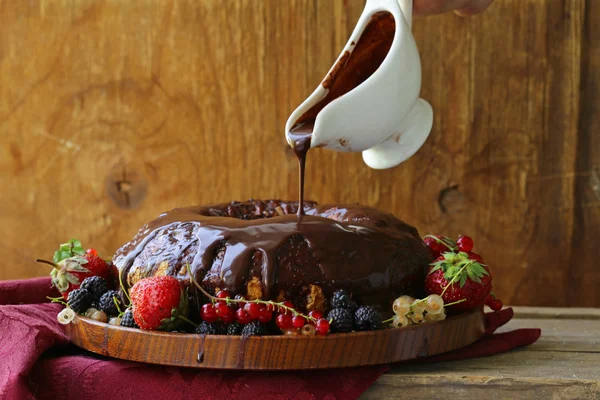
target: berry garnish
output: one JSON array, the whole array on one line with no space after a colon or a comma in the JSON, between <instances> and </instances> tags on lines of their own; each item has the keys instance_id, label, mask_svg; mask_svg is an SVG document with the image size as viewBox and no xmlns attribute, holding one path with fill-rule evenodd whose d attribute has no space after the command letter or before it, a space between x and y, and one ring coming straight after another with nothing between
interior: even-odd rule
<instances>
[{"instance_id":1,"label":"berry garnish","mask_svg":"<svg viewBox=\"0 0 600 400\"><path fill-rule=\"evenodd\" d=\"M228 306L227 308L227 312L223 315L220 316L221 321L226 324L233 323L236 319L236 311L232 306Z\"/></svg>"},{"instance_id":2,"label":"berry garnish","mask_svg":"<svg viewBox=\"0 0 600 400\"><path fill-rule=\"evenodd\" d=\"M247 303L244 307L244 309L252 320L257 320L260 315L260 305L256 303Z\"/></svg>"},{"instance_id":3,"label":"berry garnish","mask_svg":"<svg viewBox=\"0 0 600 400\"><path fill-rule=\"evenodd\" d=\"M483 264L483 259L479 254L471 252L470 254L469 252L469 259L476 261L479 263Z\"/></svg>"},{"instance_id":4,"label":"berry garnish","mask_svg":"<svg viewBox=\"0 0 600 400\"><path fill-rule=\"evenodd\" d=\"M340 308L333 308L327 316L327 320L331 321L330 326L332 332L345 333L349 332L352 330L354 323L354 319L352 313L348 309Z\"/></svg>"},{"instance_id":5,"label":"berry garnish","mask_svg":"<svg viewBox=\"0 0 600 400\"><path fill-rule=\"evenodd\" d=\"M315 326L317 333L321 335L325 335L329 332L330 326L329 322L325 319L321 318L322 319L317 320Z\"/></svg>"},{"instance_id":6,"label":"berry garnish","mask_svg":"<svg viewBox=\"0 0 600 400\"><path fill-rule=\"evenodd\" d=\"M293 327L298 329L303 327L306 323L306 319L303 317L299 315L297 315L292 318L292 325Z\"/></svg>"},{"instance_id":7,"label":"berry garnish","mask_svg":"<svg viewBox=\"0 0 600 400\"><path fill-rule=\"evenodd\" d=\"M468 236L460 236L457 241L456 243L459 251L467 253L471 252L472 249L474 244L472 239Z\"/></svg>"},{"instance_id":8,"label":"berry garnish","mask_svg":"<svg viewBox=\"0 0 600 400\"><path fill-rule=\"evenodd\" d=\"M334 292L331 299L331 308L349 308L349 304L351 300L351 297L345 290L341 289Z\"/></svg>"},{"instance_id":9,"label":"berry garnish","mask_svg":"<svg viewBox=\"0 0 600 400\"><path fill-rule=\"evenodd\" d=\"M262 323L267 323L271 321L273 312L269 311L267 306L261 305L259 312L258 321Z\"/></svg>"},{"instance_id":10,"label":"berry garnish","mask_svg":"<svg viewBox=\"0 0 600 400\"><path fill-rule=\"evenodd\" d=\"M220 317L224 316L228 313L229 309L228 305L224 302L218 302L214 305L215 313Z\"/></svg>"},{"instance_id":11,"label":"berry garnish","mask_svg":"<svg viewBox=\"0 0 600 400\"><path fill-rule=\"evenodd\" d=\"M155 276L139 280L130 290L130 294L135 322L139 325L141 329L150 330L163 330L170 331L176 329L180 322L187 319L188 307L187 297L184 293L181 284L176 278L169 276Z\"/></svg>"},{"instance_id":12,"label":"berry garnish","mask_svg":"<svg viewBox=\"0 0 600 400\"><path fill-rule=\"evenodd\" d=\"M434 258L438 258L442 253L450 251L454 251L456 244L452 240L445 236L437 235L426 235L423 239L425 243L429 248Z\"/></svg>"},{"instance_id":13,"label":"berry garnish","mask_svg":"<svg viewBox=\"0 0 600 400\"><path fill-rule=\"evenodd\" d=\"M382 324L382 319L381 314L372 308L373 307L364 306L358 308L354 315L355 325L357 330L361 331L368 330L375 330L381 328Z\"/></svg>"},{"instance_id":14,"label":"berry garnish","mask_svg":"<svg viewBox=\"0 0 600 400\"><path fill-rule=\"evenodd\" d=\"M314 310L309 312L309 315L312 319L313 317L315 321L320 319L323 318L323 314L320 312L316 310ZM315 323L317 322L309 321L309 323Z\"/></svg>"},{"instance_id":15,"label":"berry garnish","mask_svg":"<svg viewBox=\"0 0 600 400\"><path fill-rule=\"evenodd\" d=\"M266 326L258 321L253 321L243 327L241 334L243 336L267 335L267 331Z\"/></svg>"},{"instance_id":16,"label":"berry garnish","mask_svg":"<svg viewBox=\"0 0 600 400\"><path fill-rule=\"evenodd\" d=\"M316 327L310 324L305 324L301 329L301 334L307 336L312 336L316 334Z\"/></svg>"},{"instance_id":17,"label":"berry garnish","mask_svg":"<svg viewBox=\"0 0 600 400\"><path fill-rule=\"evenodd\" d=\"M492 287L492 278L487 266L474 260L470 259L468 254L464 252L454 253L446 252L433 263L429 268L429 272L426 277L425 286L427 294L437 294L441 296L446 304L453 303L454 310L468 310L483 305Z\"/></svg>"},{"instance_id":18,"label":"berry garnish","mask_svg":"<svg viewBox=\"0 0 600 400\"><path fill-rule=\"evenodd\" d=\"M92 276L84 279L79 288L88 290L92 295L94 297L94 301L98 301L102 295L108 291L108 286L106 281L104 278L97 276Z\"/></svg>"},{"instance_id":19,"label":"berry garnish","mask_svg":"<svg viewBox=\"0 0 600 400\"><path fill-rule=\"evenodd\" d=\"M103 294L100 298L98 304L99 309L104 312L109 316L116 316L120 314L120 310L123 305L118 291L114 290L110 290Z\"/></svg>"},{"instance_id":20,"label":"berry garnish","mask_svg":"<svg viewBox=\"0 0 600 400\"><path fill-rule=\"evenodd\" d=\"M233 322L227 326L227 330L226 334L229 335L240 335L243 329L243 324L237 322Z\"/></svg>"},{"instance_id":21,"label":"berry garnish","mask_svg":"<svg viewBox=\"0 0 600 400\"><path fill-rule=\"evenodd\" d=\"M497 299L494 299L490 301L488 305L493 311L497 311L501 310L503 306L503 302L501 300Z\"/></svg>"},{"instance_id":22,"label":"berry garnish","mask_svg":"<svg viewBox=\"0 0 600 400\"><path fill-rule=\"evenodd\" d=\"M123 315L121 319L120 325L126 327L135 328L139 328L139 327L135 322L131 308L128 308Z\"/></svg>"},{"instance_id":23,"label":"berry garnish","mask_svg":"<svg viewBox=\"0 0 600 400\"><path fill-rule=\"evenodd\" d=\"M86 254L90 255L97 256L98 254L96 250L92 248L86 250Z\"/></svg>"},{"instance_id":24,"label":"berry garnish","mask_svg":"<svg viewBox=\"0 0 600 400\"><path fill-rule=\"evenodd\" d=\"M292 320L292 316L288 314L278 314L276 318L276 326L282 330L285 330L293 328Z\"/></svg>"},{"instance_id":25,"label":"berry garnish","mask_svg":"<svg viewBox=\"0 0 600 400\"><path fill-rule=\"evenodd\" d=\"M236 312L236 321L240 323L241 324L246 324L250 322L252 320L244 308L238 308L238 310Z\"/></svg>"},{"instance_id":26,"label":"berry garnish","mask_svg":"<svg viewBox=\"0 0 600 400\"><path fill-rule=\"evenodd\" d=\"M225 334L223 330L220 326L215 323L211 323L204 321L200 323L200 324L196 329L195 333L202 335L220 335Z\"/></svg>"},{"instance_id":27,"label":"berry garnish","mask_svg":"<svg viewBox=\"0 0 600 400\"><path fill-rule=\"evenodd\" d=\"M67 302L70 308L77 313L82 314L89 308L94 300L93 296L88 290L84 289L75 289L68 294Z\"/></svg>"},{"instance_id":28,"label":"berry garnish","mask_svg":"<svg viewBox=\"0 0 600 400\"><path fill-rule=\"evenodd\" d=\"M219 290L216 294L215 298L216 297L220 299L226 299L231 297L229 292L226 290Z\"/></svg>"},{"instance_id":29,"label":"berry garnish","mask_svg":"<svg viewBox=\"0 0 600 400\"><path fill-rule=\"evenodd\" d=\"M213 322L217 321L218 317L219 317L216 313L214 306L210 303L206 304L204 304L201 308L200 315L202 319L203 320L210 323Z\"/></svg>"}]
</instances>

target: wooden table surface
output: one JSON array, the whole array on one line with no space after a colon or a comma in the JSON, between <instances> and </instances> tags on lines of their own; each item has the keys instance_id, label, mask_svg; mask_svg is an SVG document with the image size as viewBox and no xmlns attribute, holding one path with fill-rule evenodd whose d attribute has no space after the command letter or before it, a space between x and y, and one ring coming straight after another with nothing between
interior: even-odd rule
<instances>
[{"instance_id":1,"label":"wooden table surface","mask_svg":"<svg viewBox=\"0 0 600 400\"><path fill-rule=\"evenodd\" d=\"M494 356L461 361L397 368L383 375L360 399L487 399L600 399L600 308L547 308L515 307L515 318L497 332L525 328L542 328L542 336L536 343L529 347Z\"/></svg>"}]
</instances>

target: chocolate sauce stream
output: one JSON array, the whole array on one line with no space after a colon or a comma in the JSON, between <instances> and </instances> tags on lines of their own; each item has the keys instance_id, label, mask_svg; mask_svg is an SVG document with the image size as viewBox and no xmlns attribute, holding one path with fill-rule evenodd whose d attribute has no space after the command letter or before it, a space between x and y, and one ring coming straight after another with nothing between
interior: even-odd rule
<instances>
[{"instance_id":1,"label":"chocolate sauce stream","mask_svg":"<svg viewBox=\"0 0 600 400\"><path fill-rule=\"evenodd\" d=\"M299 206L297 214L300 218L304 213L304 193L305 171L306 157L311 145L312 134L314 127L314 121L309 121L295 126L287 135L292 144L292 148L298 160L299 166Z\"/></svg>"}]
</instances>

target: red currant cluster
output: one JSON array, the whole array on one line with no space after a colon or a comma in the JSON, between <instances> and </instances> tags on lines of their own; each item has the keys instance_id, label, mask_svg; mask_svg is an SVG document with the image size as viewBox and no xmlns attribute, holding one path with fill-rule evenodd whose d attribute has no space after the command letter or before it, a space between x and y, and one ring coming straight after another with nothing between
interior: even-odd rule
<instances>
[{"instance_id":1,"label":"red currant cluster","mask_svg":"<svg viewBox=\"0 0 600 400\"><path fill-rule=\"evenodd\" d=\"M293 315L293 312L288 310L281 310L278 314L276 320L276 324L279 329L287 335L294 335L298 334L309 335L313 335L317 333L321 335L325 335L329 332L330 324L319 311L311 311L308 315L308 319L306 316L299 314ZM293 304L287 300L284 304L289 308L293 309Z\"/></svg>"},{"instance_id":2,"label":"red currant cluster","mask_svg":"<svg viewBox=\"0 0 600 400\"><path fill-rule=\"evenodd\" d=\"M442 255L449 252L456 253L466 253L469 259L477 262L483 264L483 260L482 256L472 251L474 246L474 242L472 238L468 236L459 236L455 242L447 236L437 235L425 235L424 241L431 251L435 259L437 259ZM494 294L490 293L485 299L485 304L493 310L496 311L502 309L503 305L502 301L496 298Z\"/></svg>"},{"instance_id":3,"label":"red currant cluster","mask_svg":"<svg viewBox=\"0 0 600 400\"><path fill-rule=\"evenodd\" d=\"M220 290L215 295L212 303L205 304L201 307L200 314L202 320L211 323L219 321L225 324L229 324L235 321L245 326L254 320L265 324L270 322L275 314L275 323L279 329L286 334L291 335L297 334L312 335L316 333L323 335L329 333L329 322L317 311L311 311L307 316L295 310L294 305L289 301L278 303L270 301L254 300L247 300L242 296L238 295L233 299L227 290Z\"/></svg>"}]
</instances>

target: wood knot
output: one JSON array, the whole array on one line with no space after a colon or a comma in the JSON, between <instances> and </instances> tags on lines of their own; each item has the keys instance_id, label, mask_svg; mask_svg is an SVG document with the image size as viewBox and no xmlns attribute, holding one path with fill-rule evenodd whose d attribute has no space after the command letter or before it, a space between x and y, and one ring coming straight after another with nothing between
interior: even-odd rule
<instances>
[{"instance_id":1,"label":"wood knot","mask_svg":"<svg viewBox=\"0 0 600 400\"><path fill-rule=\"evenodd\" d=\"M462 209L464 198L462 194L459 190L459 185L454 185L449 187L448 187L441 190L438 197L438 203L440 208L443 213L448 214L454 214L459 213Z\"/></svg>"},{"instance_id":2,"label":"wood knot","mask_svg":"<svg viewBox=\"0 0 600 400\"><path fill-rule=\"evenodd\" d=\"M125 209L133 209L141 205L147 194L147 181L144 176L135 169L123 164L118 164L109 171L106 181L106 191L109 198L119 207Z\"/></svg>"}]
</instances>

